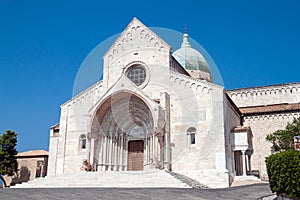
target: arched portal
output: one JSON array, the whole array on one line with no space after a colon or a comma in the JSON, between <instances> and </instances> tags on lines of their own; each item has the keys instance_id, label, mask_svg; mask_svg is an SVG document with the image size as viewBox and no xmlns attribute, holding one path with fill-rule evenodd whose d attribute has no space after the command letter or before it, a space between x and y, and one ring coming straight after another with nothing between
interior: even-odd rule
<instances>
[{"instance_id":1,"label":"arched portal","mask_svg":"<svg viewBox=\"0 0 300 200\"><path fill-rule=\"evenodd\" d=\"M158 145L155 144L156 138L153 125L153 116L149 107L142 98L135 94L123 91L110 96L103 101L98 108L92 120L91 130L89 136L89 147L90 151L88 157L96 170L106 171L107 170L113 171L126 170L142 170L146 167L150 168L151 164L155 159L155 152L159 152L154 148Z\"/></svg>"}]
</instances>

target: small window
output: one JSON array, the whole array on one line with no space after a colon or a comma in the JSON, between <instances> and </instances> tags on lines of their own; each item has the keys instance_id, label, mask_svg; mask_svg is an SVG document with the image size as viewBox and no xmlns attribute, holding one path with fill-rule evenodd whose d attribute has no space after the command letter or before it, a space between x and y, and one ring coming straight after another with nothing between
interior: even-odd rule
<instances>
[{"instance_id":1,"label":"small window","mask_svg":"<svg viewBox=\"0 0 300 200\"><path fill-rule=\"evenodd\" d=\"M191 127L187 129L187 137L188 135L189 146L194 146L196 143L196 128L192 127Z\"/></svg>"},{"instance_id":2,"label":"small window","mask_svg":"<svg viewBox=\"0 0 300 200\"><path fill-rule=\"evenodd\" d=\"M83 133L80 137L79 142L79 148L82 149L86 149L86 137Z\"/></svg>"},{"instance_id":3,"label":"small window","mask_svg":"<svg viewBox=\"0 0 300 200\"><path fill-rule=\"evenodd\" d=\"M191 144L195 144L195 133L191 133L190 136Z\"/></svg>"}]
</instances>

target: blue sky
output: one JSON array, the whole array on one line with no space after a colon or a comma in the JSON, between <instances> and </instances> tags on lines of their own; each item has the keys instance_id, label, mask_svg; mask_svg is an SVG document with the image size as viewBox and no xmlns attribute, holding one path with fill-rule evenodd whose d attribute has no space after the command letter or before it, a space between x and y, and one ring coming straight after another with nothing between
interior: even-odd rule
<instances>
[{"instance_id":1,"label":"blue sky","mask_svg":"<svg viewBox=\"0 0 300 200\"><path fill-rule=\"evenodd\" d=\"M72 97L73 86L77 71L85 58L93 48L109 37L122 31L136 15L146 26L168 28L176 31L183 32L183 26L187 26L189 35L203 46L213 59L221 73L226 89L286 83L299 81L300 29L300 1L259 0L213 1L188 0L182 1L133 1L129 2L125 1L37 1L30 0L24 1L0 0L0 134L7 129L15 130L18 134L18 151L24 151L34 149L48 149L49 135L49 127L59 122L60 105Z\"/></svg>"}]
</instances>

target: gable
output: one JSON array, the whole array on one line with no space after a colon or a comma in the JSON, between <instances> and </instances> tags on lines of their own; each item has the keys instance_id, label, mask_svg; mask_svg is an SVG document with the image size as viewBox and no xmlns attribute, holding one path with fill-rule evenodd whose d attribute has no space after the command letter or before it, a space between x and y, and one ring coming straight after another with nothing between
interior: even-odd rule
<instances>
[{"instance_id":1,"label":"gable","mask_svg":"<svg viewBox=\"0 0 300 200\"><path fill-rule=\"evenodd\" d=\"M133 19L126 28L117 39L114 43L104 55L103 58L105 61L108 57L110 61L111 60L118 56L122 55L125 51L126 52L136 49L147 48L154 48L160 51L162 50L170 52L171 48L168 44L152 31L136 18L133 18Z\"/></svg>"}]
</instances>

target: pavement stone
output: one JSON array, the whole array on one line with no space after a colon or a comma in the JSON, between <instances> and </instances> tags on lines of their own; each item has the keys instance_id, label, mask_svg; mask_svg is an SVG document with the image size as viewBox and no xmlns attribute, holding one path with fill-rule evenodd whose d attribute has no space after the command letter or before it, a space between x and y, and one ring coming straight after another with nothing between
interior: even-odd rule
<instances>
[{"instance_id":1,"label":"pavement stone","mask_svg":"<svg viewBox=\"0 0 300 200\"><path fill-rule=\"evenodd\" d=\"M227 200L250 200L267 198L271 197L272 193L269 188L269 184L262 183L246 186L242 186L219 189L204 189L182 188L28 188L10 188L0 189L0 199L3 200L38 200L42 199L61 200L61 199L68 200L77 200L82 199L86 200L97 199L104 200L108 199L112 200L116 199L120 200L136 200L134 199L153 200L159 199L168 200L205 200L209 199L214 200Z\"/></svg>"}]
</instances>

